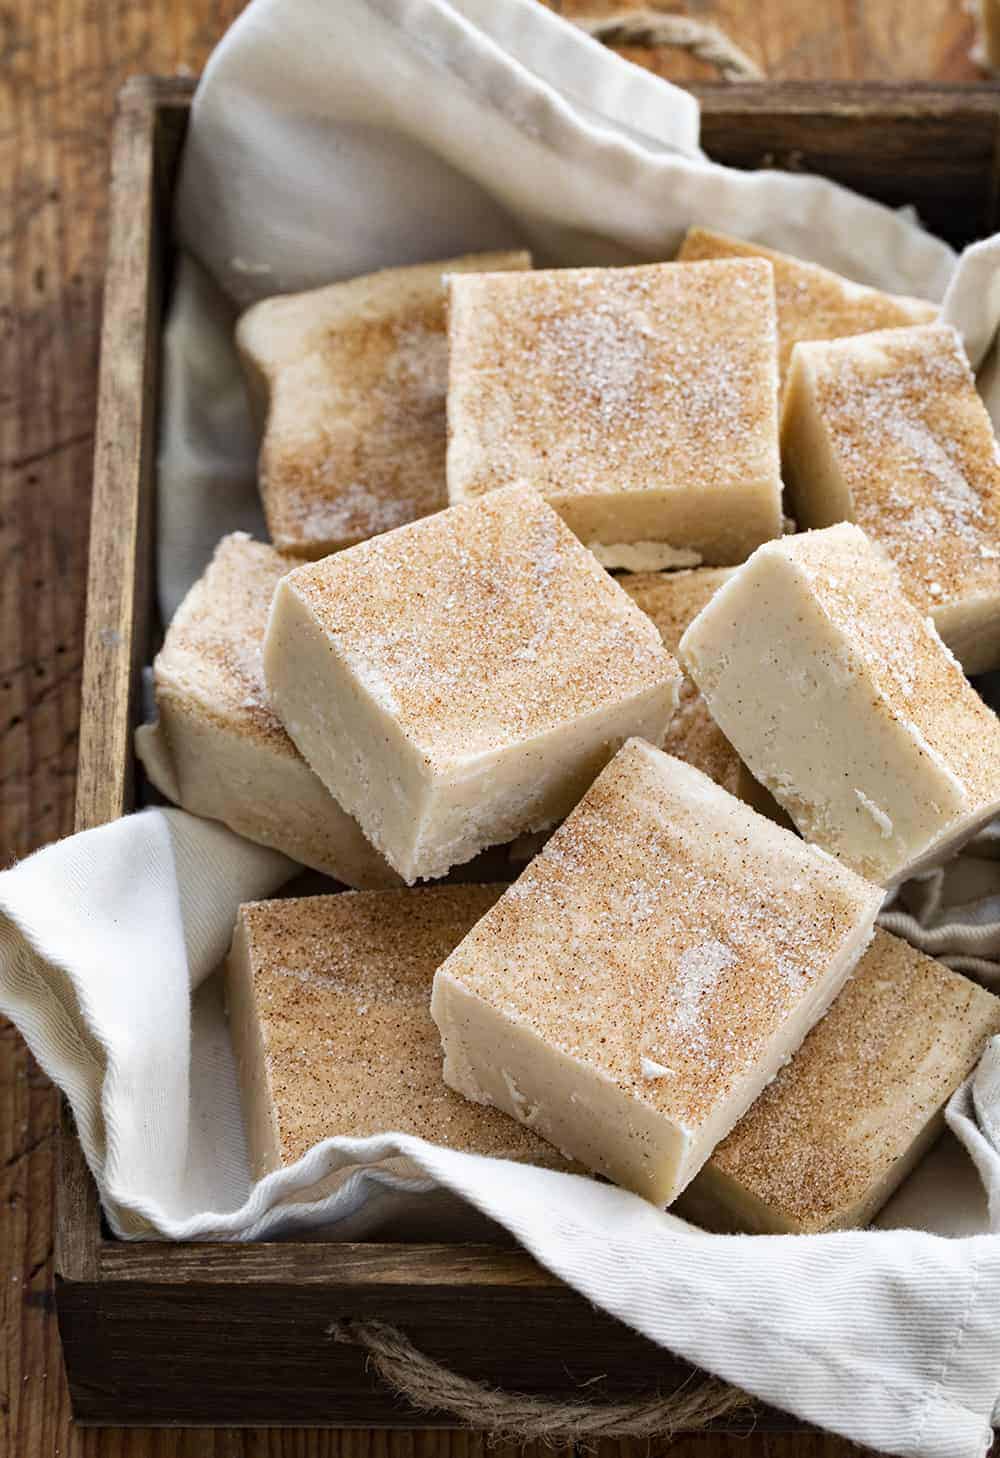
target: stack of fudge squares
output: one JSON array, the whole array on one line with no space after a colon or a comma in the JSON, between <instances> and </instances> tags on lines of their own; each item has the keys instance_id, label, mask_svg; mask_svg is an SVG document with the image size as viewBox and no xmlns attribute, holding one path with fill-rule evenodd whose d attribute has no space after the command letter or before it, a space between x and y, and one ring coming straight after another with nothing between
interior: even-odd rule
<instances>
[{"instance_id":1,"label":"stack of fudge squares","mask_svg":"<svg viewBox=\"0 0 1000 1458\"><path fill-rule=\"evenodd\" d=\"M271 544L229 535L169 626L154 672L159 719L137 733L147 776L170 799L335 880L329 891L241 907L225 975L251 1162L256 1176L290 1164L325 1137L404 1132L464 1150L603 1177L714 1229L802 1233L867 1224L941 1130L943 1106L1000 1026L1000 999L874 925L886 898L900 883L948 859L1000 810L1000 723L966 677L1000 667L1000 455L959 339L928 302L881 293L774 250L693 228L674 262L617 268L533 269L526 253L473 256L396 269L253 306L236 335L261 433L259 481Z\"/></svg>"}]
</instances>

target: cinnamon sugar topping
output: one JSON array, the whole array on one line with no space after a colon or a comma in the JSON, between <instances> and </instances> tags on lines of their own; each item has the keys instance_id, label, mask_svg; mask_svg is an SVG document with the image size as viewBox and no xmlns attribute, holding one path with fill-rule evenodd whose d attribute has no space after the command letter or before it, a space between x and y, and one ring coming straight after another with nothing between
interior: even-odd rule
<instances>
[{"instance_id":1,"label":"cinnamon sugar topping","mask_svg":"<svg viewBox=\"0 0 1000 1458\"><path fill-rule=\"evenodd\" d=\"M470 268L519 269L531 266L527 253L477 255L382 272L304 293L263 300L242 316L236 338L256 392L267 399L267 418L260 458L260 481L271 538L282 548L312 558L427 515L446 506L445 478L447 355L443 275Z\"/></svg>"},{"instance_id":2,"label":"cinnamon sugar topping","mask_svg":"<svg viewBox=\"0 0 1000 1458\"><path fill-rule=\"evenodd\" d=\"M849 499L851 518L888 552L900 571L904 589L921 610L938 612L950 604L980 597L1000 599L1000 453L959 338L951 327L933 325L884 332L834 344L801 346L803 379L839 475L838 496ZM803 503L805 524L826 525L819 484L809 480L810 462L802 461L796 493Z\"/></svg>"},{"instance_id":3,"label":"cinnamon sugar topping","mask_svg":"<svg viewBox=\"0 0 1000 1458\"><path fill-rule=\"evenodd\" d=\"M880 894L823 854L754 813L691 768L633 739L601 774L576 810L441 969L503 1017L575 1063L588 1066L627 1094L688 1131L696 1131L743 1088L783 1027L818 991L831 968L860 936L865 941Z\"/></svg>"},{"instance_id":4,"label":"cinnamon sugar topping","mask_svg":"<svg viewBox=\"0 0 1000 1458\"><path fill-rule=\"evenodd\" d=\"M976 1062L986 1038L1000 1030L1000 1000L886 932L877 931L873 945L824 1020L815 1027L797 1053L713 1154L706 1174L723 1176L719 1191L735 1186L734 1211L738 1213L748 1198L760 1224L770 1229L813 1231L866 1222L893 1190L897 1165L909 1168L913 1144L937 1129L940 1108Z\"/></svg>"},{"instance_id":5,"label":"cinnamon sugar topping","mask_svg":"<svg viewBox=\"0 0 1000 1458\"><path fill-rule=\"evenodd\" d=\"M482 755L529 739L662 683L670 694L680 671L662 647L656 630L536 493L514 488L370 541L319 564L299 568L288 583L315 616L368 694L395 719L409 739L433 762Z\"/></svg>"},{"instance_id":6,"label":"cinnamon sugar topping","mask_svg":"<svg viewBox=\"0 0 1000 1458\"><path fill-rule=\"evenodd\" d=\"M794 345L801 340L829 340L876 330L929 322L937 317L937 307L924 300L889 294L854 283L832 271L769 248L698 227L690 228L678 256L678 261L688 262L737 257L766 259L773 265L776 291L779 362L782 381L786 378Z\"/></svg>"},{"instance_id":7,"label":"cinnamon sugar topping","mask_svg":"<svg viewBox=\"0 0 1000 1458\"><path fill-rule=\"evenodd\" d=\"M362 1136L390 1131L410 1133L453 1147L504 1157L553 1163L554 1151L505 1115L470 1104L451 1091L442 1081L440 1043L428 1009L433 970L497 899L503 887L467 885L394 892L352 893L244 905L240 913L248 948L253 1010L260 1028L281 1164L290 1164L320 1139L335 1135Z\"/></svg>"},{"instance_id":8,"label":"cinnamon sugar topping","mask_svg":"<svg viewBox=\"0 0 1000 1458\"><path fill-rule=\"evenodd\" d=\"M261 650L273 593L278 581L299 563L239 531L222 538L204 575L190 590L168 627L165 642L153 665L158 696L191 696L206 716L229 723L249 738L265 741L273 748L293 756L297 753L269 703L262 667Z\"/></svg>"}]
</instances>

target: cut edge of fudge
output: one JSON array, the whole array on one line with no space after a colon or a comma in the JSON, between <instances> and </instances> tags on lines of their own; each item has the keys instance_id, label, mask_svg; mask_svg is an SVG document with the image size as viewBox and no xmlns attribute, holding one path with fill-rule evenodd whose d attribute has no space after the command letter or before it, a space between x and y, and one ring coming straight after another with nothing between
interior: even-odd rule
<instances>
[{"instance_id":1,"label":"cut edge of fudge","mask_svg":"<svg viewBox=\"0 0 1000 1458\"><path fill-rule=\"evenodd\" d=\"M751 770L791 816L804 835L882 885L889 886L942 859L1000 809L1000 724L969 684L932 624L904 596L894 566L858 527L846 523L764 544L724 585L687 629L680 645L680 659L708 701L711 713ZM821 688L836 695L841 727L834 729L831 702L819 712L815 701ZM791 708L796 701L803 707L793 735ZM931 781L916 795L914 777Z\"/></svg>"}]
</instances>

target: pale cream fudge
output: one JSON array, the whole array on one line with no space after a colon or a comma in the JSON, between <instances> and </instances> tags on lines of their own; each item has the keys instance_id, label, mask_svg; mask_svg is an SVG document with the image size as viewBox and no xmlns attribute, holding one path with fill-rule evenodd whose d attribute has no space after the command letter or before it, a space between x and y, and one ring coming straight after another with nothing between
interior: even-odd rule
<instances>
[{"instance_id":1,"label":"pale cream fudge","mask_svg":"<svg viewBox=\"0 0 1000 1458\"><path fill-rule=\"evenodd\" d=\"M872 880L888 887L942 860L1000 810L1000 723L970 685L933 626L903 594L895 567L856 525L843 524L766 543L720 588L683 635L680 659L708 702L713 717L754 774L787 811L804 836Z\"/></svg>"},{"instance_id":2,"label":"pale cream fudge","mask_svg":"<svg viewBox=\"0 0 1000 1458\"><path fill-rule=\"evenodd\" d=\"M780 381L785 384L795 344L802 340L831 340L871 331L931 322L939 315L937 307L925 300L886 293L854 282L828 269L756 243L752 243L697 226L689 229L678 256L678 261L689 262L738 257L766 259L773 265L776 297Z\"/></svg>"},{"instance_id":3,"label":"pale cream fudge","mask_svg":"<svg viewBox=\"0 0 1000 1458\"><path fill-rule=\"evenodd\" d=\"M512 487L400 529L287 575L278 587L265 643L264 669L273 700L289 733L319 776L406 882L439 876L487 847L542 828L564 816L625 738L634 733L660 741L675 707L681 674L652 624L535 492Z\"/></svg>"},{"instance_id":4,"label":"pale cream fudge","mask_svg":"<svg viewBox=\"0 0 1000 1458\"><path fill-rule=\"evenodd\" d=\"M259 481L270 537L281 548L312 559L440 509L447 505L445 484L447 348L443 275L470 269L529 269L530 254L514 252L474 255L384 271L302 293L265 299L245 312L237 325L237 344L263 434L259 462Z\"/></svg>"},{"instance_id":5,"label":"pale cream fudge","mask_svg":"<svg viewBox=\"0 0 1000 1458\"><path fill-rule=\"evenodd\" d=\"M674 1200L827 1008L868 943L883 893L825 854L748 808L697 770L640 740L627 743L533 862L438 969L431 1007L445 1047L445 1081L472 1101L505 1110L584 1165L660 1205Z\"/></svg>"},{"instance_id":6,"label":"pale cream fudge","mask_svg":"<svg viewBox=\"0 0 1000 1458\"><path fill-rule=\"evenodd\" d=\"M528 484L541 492L606 566L645 567L736 563L782 529L777 422L776 335L773 270L761 259L703 264L456 275L449 280L448 490L451 502L464 502L509 484Z\"/></svg>"},{"instance_id":7,"label":"pale cream fudge","mask_svg":"<svg viewBox=\"0 0 1000 1458\"><path fill-rule=\"evenodd\" d=\"M442 1082L440 1042L428 1008L434 970L500 895L503 887L466 885L264 901L241 906L226 974L231 1033L238 1067L252 1174L256 1178L291 1164L324 1137L408 1133L457 1149L541 1164L564 1163L545 1142L502 1114L470 1105Z\"/></svg>"},{"instance_id":8,"label":"pale cream fudge","mask_svg":"<svg viewBox=\"0 0 1000 1458\"><path fill-rule=\"evenodd\" d=\"M881 332L828 344L801 344L795 348L782 421L782 446L789 507L802 527L824 527L840 521L854 521L885 549L898 568L904 590L922 612L931 615L942 637L970 674L1000 668L1000 457L994 432L957 332L948 326L931 325Z\"/></svg>"},{"instance_id":9,"label":"pale cream fudge","mask_svg":"<svg viewBox=\"0 0 1000 1458\"><path fill-rule=\"evenodd\" d=\"M711 716L707 704L691 679L685 675L681 683L678 705L662 742L662 749L697 768L757 810L782 824L791 825L789 818L765 788L756 781ZM625 574L617 579L622 587L654 622L668 651L676 656L683 631L735 569L701 568L683 571Z\"/></svg>"},{"instance_id":10,"label":"pale cream fudge","mask_svg":"<svg viewBox=\"0 0 1000 1458\"><path fill-rule=\"evenodd\" d=\"M762 1233L809 1233L867 1225L943 1130L943 1105L977 1062L987 1040L1000 1031L1000 999L880 929L850 981L795 1055L715 1152L682 1198L677 1212L711 1228Z\"/></svg>"},{"instance_id":11,"label":"pale cream fudge","mask_svg":"<svg viewBox=\"0 0 1000 1458\"><path fill-rule=\"evenodd\" d=\"M279 849L295 860L355 887L398 886L399 878L365 838L357 822L339 806L298 753L270 705L264 681L261 651L274 588L296 562L239 532L221 539L209 567L188 593L169 626L153 669L158 720L136 731L136 750L151 781L164 795L192 813L220 821L248 839Z\"/></svg>"},{"instance_id":12,"label":"pale cream fudge","mask_svg":"<svg viewBox=\"0 0 1000 1458\"><path fill-rule=\"evenodd\" d=\"M732 568L698 568L684 571L625 574L617 579L620 585L655 624L668 651L675 656L685 628L729 576ZM708 777L734 794L740 794L745 768L735 751L712 719L705 701L690 678L685 676L681 683L678 706L662 742L662 749L703 771Z\"/></svg>"}]
</instances>

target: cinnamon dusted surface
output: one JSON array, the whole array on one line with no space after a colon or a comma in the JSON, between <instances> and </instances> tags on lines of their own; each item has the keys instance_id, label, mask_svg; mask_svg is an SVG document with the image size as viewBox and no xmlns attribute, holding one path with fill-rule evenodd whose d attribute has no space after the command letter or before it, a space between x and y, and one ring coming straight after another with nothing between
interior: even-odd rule
<instances>
[{"instance_id":1,"label":"cinnamon dusted surface","mask_svg":"<svg viewBox=\"0 0 1000 1458\"><path fill-rule=\"evenodd\" d=\"M450 280L449 496L457 502L512 483L529 483L563 509L574 528L589 518L580 502L587 497L682 493L696 483L701 493L720 496L716 510L724 512L728 492L747 483L777 482L773 271L766 261L751 258L694 265L663 264L630 268L541 271L521 275L469 274ZM758 541L781 530L775 495L775 518ZM594 529L594 541L640 540L606 535ZM646 522L647 540L667 540L654 534ZM614 526L624 531L628 523L621 515ZM699 545L677 539L675 546Z\"/></svg>"},{"instance_id":2,"label":"cinnamon dusted surface","mask_svg":"<svg viewBox=\"0 0 1000 1458\"><path fill-rule=\"evenodd\" d=\"M938 308L925 300L890 294L855 283L828 269L764 246L697 226L689 229L677 259L686 262L735 257L756 257L768 259L774 268L780 374L784 383L795 344L801 340L828 340L875 330L928 322L937 316Z\"/></svg>"},{"instance_id":3,"label":"cinnamon dusted surface","mask_svg":"<svg viewBox=\"0 0 1000 1458\"><path fill-rule=\"evenodd\" d=\"M535 492L514 487L482 501L463 504L427 520L367 542L316 565L298 568L288 587L306 604L368 694L397 721L403 732L433 763L468 758L517 744L663 684L666 703L680 672L652 625Z\"/></svg>"},{"instance_id":4,"label":"cinnamon dusted surface","mask_svg":"<svg viewBox=\"0 0 1000 1458\"><path fill-rule=\"evenodd\" d=\"M447 384L447 349L443 276L466 269L530 268L527 253L489 253L388 270L299 294L275 297L256 304L241 317L236 336L253 386L265 401L266 421L260 456L260 481L271 538L280 546L304 556L319 556L445 507L445 396Z\"/></svg>"},{"instance_id":5,"label":"cinnamon dusted surface","mask_svg":"<svg viewBox=\"0 0 1000 1458\"><path fill-rule=\"evenodd\" d=\"M464 885L400 891L351 893L253 903L240 909L249 948L256 1013L261 1026L282 1164L290 1164L321 1138L342 1134L360 1137L389 1131L410 1133L453 1147L495 1156L553 1163L553 1149L507 1116L469 1103L443 1084L440 1041L428 1009L434 969L500 896L503 886Z\"/></svg>"},{"instance_id":6,"label":"cinnamon dusted surface","mask_svg":"<svg viewBox=\"0 0 1000 1458\"><path fill-rule=\"evenodd\" d=\"M812 386L814 408L851 501L853 520L887 551L899 569L906 592L925 613L974 597L1000 598L1000 450L957 333L946 325L931 325L910 329L885 331L835 343L801 345L802 365ZM809 500L808 462L802 462L802 497Z\"/></svg>"},{"instance_id":7,"label":"cinnamon dusted surface","mask_svg":"<svg viewBox=\"0 0 1000 1458\"><path fill-rule=\"evenodd\" d=\"M207 718L222 722L250 740L260 740L279 753L298 754L270 704L263 675L261 649L275 586L299 562L239 531L222 538L205 573L190 590L172 620L153 669L157 693L180 698Z\"/></svg>"},{"instance_id":8,"label":"cinnamon dusted surface","mask_svg":"<svg viewBox=\"0 0 1000 1458\"><path fill-rule=\"evenodd\" d=\"M1000 1030L1000 999L880 929L871 947L826 1017L814 1028L801 1048L716 1151L708 1163L771 1212L775 1226L810 1232L850 1221L853 1213L868 1202L976 1062L987 1038Z\"/></svg>"}]
</instances>

